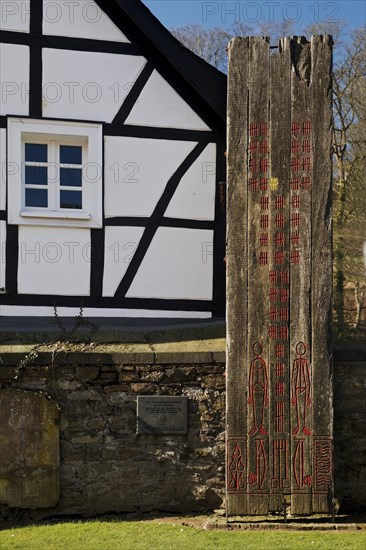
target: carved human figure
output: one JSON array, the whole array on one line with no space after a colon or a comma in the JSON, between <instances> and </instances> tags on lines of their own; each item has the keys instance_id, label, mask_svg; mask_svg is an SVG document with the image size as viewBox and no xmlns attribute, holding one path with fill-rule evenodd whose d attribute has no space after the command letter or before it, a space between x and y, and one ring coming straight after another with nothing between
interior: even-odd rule
<instances>
[{"instance_id":1,"label":"carved human figure","mask_svg":"<svg viewBox=\"0 0 366 550\"><path fill-rule=\"evenodd\" d=\"M265 362L261 356L263 351L261 344L257 342L253 347L253 353L255 354L255 358L251 361L249 376L249 391L248 404L252 404L253 416L253 425L249 432L249 435L253 435L258 432L265 436L268 433L264 426L264 412L265 408L268 404L268 384L267 367Z\"/></svg>"},{"instance_id":2,"label":"carved human figure","mask_svg":"<svg viewBox=\"0 0 366 550\"><path fill-rule=\"evenodd\" d=\"M296 347L297 356L293 362L291 382L292 395L291 400L291 404L296 410L296 420L297 424L291 434L296 435L300 431L306 435L311 435L311 431L306 425L306 416L307 410L311 403L311 385L309 365L307 360L305 357L306 351L306 347L303 342L299 342Z\"/></svg>"}]
</instances>

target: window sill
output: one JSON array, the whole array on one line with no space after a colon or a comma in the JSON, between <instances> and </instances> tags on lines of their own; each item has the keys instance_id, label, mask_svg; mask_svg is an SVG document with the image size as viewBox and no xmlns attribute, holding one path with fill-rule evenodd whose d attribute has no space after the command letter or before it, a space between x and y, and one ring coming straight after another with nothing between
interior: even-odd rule
<instances>
[{"instance_id":1,"label":"window sill","mask_svg":"<svg viewBox=\"0 0 366 550\"><path fill-rule=\"evenodd\" d=\"M61 212L49 211L45 212L39 211L21 211L19 215L23 218L31 218L54 219L60 219L65 220L69 219L74 220L90 220L91 216L87 213Z\"/></svg>"}]
</instances>

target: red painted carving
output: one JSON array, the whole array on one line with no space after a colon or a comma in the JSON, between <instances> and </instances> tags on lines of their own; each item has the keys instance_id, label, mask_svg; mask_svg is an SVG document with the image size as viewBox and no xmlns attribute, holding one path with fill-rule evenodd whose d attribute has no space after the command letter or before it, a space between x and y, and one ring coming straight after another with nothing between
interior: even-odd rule
<instances>
[{"instance_id":1,"label":"red painted carving","mask_svg":"<svg viewBox=\"0 0 366 550\"><path fill-rule=\"evenodd\" d=\"M300 196L298 195L293 195L291 199L291 204L293 208L300 208Z\"/></svg>"},{"instance_id":2,"label":"red painted carving","mask_svg":"<svg viewBox=\"0 0 366 550\"><path fill-rule=\"evenodd\" d=\"M302 188L305 190L310 190L311 186L311 178L309 177L303 177L302 184Z\"/></svg>"},{"instance_id":3,"label":"red painted carving","mask_svg":"<svg viewBox=\"0 0 366 550\"><path fill-rule=\"evenodd\" d=\"M294 153L299 153L300 151L300 141L296 140L292 140L291 143L291 152Z\"/></svg>"},{"instance_id":4,"label":"red painted carving","mask_svg":"<svg viewBox=\"0 0 366 550\"><path fill-rule=\"evenodd\" d=\"M275 223L277 228L280 228L284 227L284 214L276 214Z\"/></svg>"},{"instance_id":5,"label":"red painted carving","mask_svg":"<svg viewBox=\"0 0 366 550\"><path fill-rule=\"evenodd\" d=\"M291 223L292 227L296 227L300 225L300 214L298 213L296 213L291 216Z\"/></svg>"},{"instance_id":6,"label":"red painted carving","mask_svg":"<svg viewBox=\"0 0 366 550\"><path fill-rule=\"evenodd\" d=\"M309 140L304 140L302 146L302 152L305 153L310 153L311 151L311 141Z\"/></svg>"},{"instance_id":7,"label":"red painted carving","mask_svg":"<svg viewBox=\"0 0 366 550\"><path fill-rule=\"evenodd\" d=\"M248 479L249 484L255 488L256 490L261 491L263 487L266 478L267 470L267 462L265 450L265 441L261 439L257 439L255 442L256 451L255 468L255 472L249 474Z\"/></svg>"},{"instance_id":8,"label":"red painted carving","mask_svg":"<svg viewBox=\"0 0 366 550\"><path fill-rule=\"evenodd\" d=\"M290 186L291 190L299 190L300 186L300 179L298 178L292 178L290 181Z\"/></svg>"},{"instance_id":9,"label":"red painted carving","mask_svg":"<svg viewBox=\"0 0 366 550\"><path fill-rule=\"evenodd\" d=\"M284 326L282 325L278 327L277 335L278 339L285 340L289 339L288 338L288 326Z\"/></svg>"},{"instance_id":10,"label":"red painted carving","mask_svg":"<svg viewBox=\"0 0 366 550\"><path fill-rule=\"evenodd\" d=\"M311 402L311 382L309 365L305 355L307 350L305 345L303 342L299 342L296 346L296 352L297 356L294 360L292 368L291 387L292 392L291 399L292 406L295 407L296 413L296 426L291 433L295 435L299 433L299 431L306 435L311 435L311 431L306 425L306 416L307 410L310 406Z\"/></svg>"},{"instance_id":11,"label":"red painted carving","mask_svg":"<svg viewBox=\"0 0 366 550\"><path fill-rule=\"evenodd\" d=\"M281 251L275 251L275 263L279 265L284 264L284 253Z\"/></svg>"},{"instance_id":12,"label":"red painted carving","mask_svg":"<svg viewBox=\"0 0 366 550\"><path fill-rule=\"evenodd\" d=\"M304 157L302 163L302 168L304 172L309 172L311 169L311 159L308 157Z\"/></svg>"},{"instance_id":13,"label":"red painted carving","mask_svg":"<svg viewBox=\"0 0 366 550\"><path fill-rule=\"evenodd\" d=\"M277 321L278 312L277 307L271 307L270 309L269 316L271 321Z\"/></svg>"},{"instance_id":14,"label":"red painted carving","mask_svg":"<svg viewBox=\"0 0 366 550\"><path fill-rule=\"evenodd\" d=\"M265 178L261 177L260 180L260 190L265 191L269 190L268 189L268 178Z\"/></svg>"},{"instance_id":15,"label":"red painted carving","mask_svg":"<svg viewBox=\"0 0 366 550\"><path fill-rule=\"evenodd\" d=\"M292 135L296 136L299 135L300 135L300 129L301 127L299 122L292 122L292 126L291 131Z\"/></svg>"},{"instance_id":16,"label":"red painted carving","mask_svg":"<svg viewBox=\"0 0 366 550\"><path fill-rule=\"evenodd\" d=\"M275 237L275 243L277 247L282 247L284 246L285 236L283 232L278 232Z\"/></svg>"},{"instance_id":17,"label":"red painted carving","mask_svg":"<svg viewBox=\"0 0 366 550\"><path fill-rule=\"evenodd\" d=\"M299 264L300 260L300 251L296 250L293 250L291 253L291 263L294 264Z\"/></svg>"},{"instance_id":18,"label":"red painted carving","mask_svg":"<svg viewBox=\"0 0 366 550\"><path fill-rule=\"evenodd\" d=\"M269 273L269 279L271 283L276 283L277 281L277 271L273 270L272 269Z\"/></svg>"},{"instance_id":19,"label":"red painted carving","mask_svg":"<svg viewBox=\"0 0 366 550\"><path fill-rule=\"evenodd\" d=\"M276 344L275 351L275 353L277 358L280 358L284 357L285 352L285 348L284 344Z\"/></svg>"},{"instance_id":20,"label":"red painted carving","mask_svg":"<svg viewBox=\"0 0 366 550\"><path fill-rule=\"evenodd\" d=\"M256 123L250 123L249 132L251 137L252 136L258 136L258 124Z\"/></svg>"},{"instance_id":21,"label":"red painted carving","mask_svg":"<svg viewBox=\"0 0 366 550\"><path fill-rule=\"evenodd\" d=\"M277 363L275 364L275 368L276 376L279 377L283 377L284 375L284 371L285 367L283 363Z\"/></svg>"},{"instance_id":22,"label":"red painted carving","mask_svg":"<svg viewBox=\"0 0 366 550\"><path fill-rule=\"evenodd\" d=\"M257 152L258 148L258 141L254 140L251 140L249 144L249 150L252 152Z\"/></svg>"},{"instance_id":23,"label":"red painted carving","mask_svg":"<svg viewBox=\"0 0 366 550\"><path fill-rule=\"evenodd\" d=\"M262 158L264 159L260 159L260 172L263 173L268 172L269 168L269 160L266 158Z\"/></svg>"},{"instance_id":24,"label":"red painted carving","mask_svg":"<svg viewBox=\"0 0 366 550\"><path fill-rule=\"evenodd\" d=\"M269 279L271 283L279 283L288 284L289 282L289 271L287 270L271 270L269 273Z\"/></svg>"},{"instance_id":25,"label":"red painted carving","mask_svg":"<svg viewBox=\"0 0 366 550\"><path fill-rule=\"evenodd\" d=\"M261 246L265 247L269 245L268 244L269 240L268 233L262 233L260 237L260 246Z\"/></svg>"},{"instance_id":26,"label":"red painted carving","mask_svg":"<svg viewBox=\"0 0 366 550\"><path fill-rule=\"evenodd\" d=\"M279 310L279 320L282 321L288 321L289 315L289 311L288 307L280 307Z\"/></svg>"},{"instance_id":27,"label":"red painted carving","mask_svg":"<svg viewBox=\"0 0 366 550\"><path fill-rule=\"evenodd\" d=\"M284 392L285 388L284 383L283 381L279 382L276 382L276 396L284 396Z\"/></svg>"},{"instance_id":28,"label":"red painted carving","mask_svg":"<svg viewBox=\"0 0 366 550\"><path fill-rule=\"evenodd\" d=\"M298 158L291 158L291 171L295 173L300 171L300 159Z\"/></svg>"},{"instance_id":29,"label":"red painted carving","mask_svg":"<svg viewBox=\"0 0 366 550\"><path fill-rule=\"evenodd\" d=\"M289 474L288 470L289 466L288 451L288 441L283 439L281 440L273 440L273 471L272 488L279 488L281 491L289 486Z\"/></svg>"},{"instance_id":30,"label":"red painted carving","mask_svg":"<svg viewBox=\"0 0 366 550\"><path fill-rule=\"evenodd\" d=\"M260 220L260 227L265 229L269 227L269 216L267 215L261 215Z\"/></svg>"},{"instance_id":31,"label":"red painted carving","mask_svg":"<svg viewBox=\"0 0 366 550\"><path fill-rule=\"evenodd\" d=\"M260 154L267 154L268 152L269 146L268 141L263 141L259 142L259 150Z\"/></svg>"},{"instance_id":32,"label":"red painted carving","mask_svg":"<svg viewBox=\"0 0 366 550\"><path fill-rule=\"evenodd\" d=\"M260 204L261 210L268 210L269 204L269 197L265 196L260 198Z\"/></svg>"},{"instance_id":33,"label":"red painted carving","mask_svg":"<svg viewBox=\"0 0 366 550\"><path fill-rule=\"evenodd\" d=\"M257 191L258 187L258 180L255 178L250 178L249 181L249 190L252 191Z\"/></svg>"},{"instance_id":34,"label":"red painted carving","mask_svg":"<svg viewBox=\"0 0 366 550\"><path fill-rule=\"evenodd\" d=\"M278 290L276 289L270 289L269 298L270 298L270 302L277 302L278 300Z\"/></svg>"},{"instance_id":35,"label":"red painted carving","mask_svg":"<svg viewBox=\"0 0 366 550\"><path fill-rule=\"evenodd\" d=\"M271 307L270 310L269 317L270 315L270 320L275 321L287 321L289 313L287 312L289 311L287 307Z\"/></svg>"},{"instance_id":36,"label":"red painted carving","mask_svg":"<svg viewBox=\"0 0 366 550\"><path fill-rule=\"evenodd\" d=\"M263 252L262 250L259 255L259 264L262 265L268 265L268 252Z\"/></svg>"},{"instance_id":37,"label":"red painted carving","mask_svg":"<svg viewBox=\"0 0 366 550\"><path fill-rule=\"evenodd\" d=\"M249 171L253 174L257 173L258 169L258 162L256 158L252 157L249 161Z\"/></svg>"},{"instance_id":38,"label":"red painted carving","mask_svg":"<svg viewBox=\"0 0 366 550\"><path fill-rule=\"evenodd\" d=\"M289 293L288 289L280 289L280 300L282 303L287 302L288 302L289 297Z\"/></svg>"},{"instance_id":39,"label":"red painted carving","mask_svg":"<svg viewBox=\"0 0 366 550\"><path fill-rule=\"evenodd\" d=\"M259 127L259 131L261 136L268 136L268 123L260 123Z\"/></svg>"},{"instance_id":40,"label":"red painted carving","mask_svg":"<svg viewBox=\"0 0 366 550\"><path fill-rule=\"evenodd\" d=\"M268 384L267 367L262 355L263 349L260 343L256 342L253 347L253 352L255 356L250 365L249 378L249 391L248 404L252 405L253 419L253 425L249 432L249 435L253 435L259 432L263 435L267 435L267 431L264 425L264 413L268 403Z\"/></svg>"},{"instance_id":41,"label":"red painted carving","mask_svg":"<svg viewBox=\"0 0 366 550\"><path fill-rule=\"evenodd\" d=\"M246 443L244 438L233 438L228 440L227 445L227 486L229 493L240 493L245 492L246 486L246 476L245 457Z\"/></svg>"},{"instance_id":42,"label":"red painted carving","mask_svg":"<svg viewBox=\"0 0 366 550\"><path fill-rule=\"evenodd\" d=\"M284 431L284 403L282 402L276 402L276 407L275 428L275 432L278 433L283 433Z\"/></svg>"},{"instance_id":43,"label":"red painted carving","mask_svg":"<svg viewBox=\"0 0 366 550\"><path fill-rule=\"evenodd\" d=\"M275 205L276 209L283 209L284 207L284 197L282 196L277 196L275 200Z\"/></svg>"},{"instance_id":44,"label":"red painted carving","mask_svg":"<svg viewBox=\"0 0 366 550\"><path fill-rule=\"evenodd\" d=\"M333 476L333 447L331 438L317 436L319 437L314 437L313 445L314 451L314 493L326 494L328 493L328 489L332 482Z\"/></svg>"},{"instance_id":45,"label":"red painted carving","mask_svg":"<svg viewBox=\"0 0 366 550\"><path fill-rule=\"evenodd\" d=\"M300 237L299 233L297 232L292 232L291 235L291 241L292 245L299 245Z\"/></svg>"},{"instance_id":46,"label":"red painted carving","mask_svg":"<svg viewBox=\"0 0 366 550\"><path fill-rule=\"evenodd\" d=\"M308 121L303 123L303 134L306 135L310 135L312 131L312 123Z\"/></svg>"},{"instance_id":47,"label":"red painted carving","mask_svg":"<svg viewBox=\"0 0 366 550\"><path fill-rule=\"evenodd\" d=\"M277 338L277 327L272 325L270 327L269 325L268 332L269 338L272 340L276 340Z\"/></svg>"},{"instance_id":48,"label":"red painted carving","mask_svg":"<svg viewBox=\"0 0 366 550\"><path fill-rule=\"evenodd\" d=\"M294 477L297 487L297 491L301 491L307 488L312 486L312 477L310 473L305 473L305 440L300 438L297 442L294 455L293 462L293 467Z\"/></svg>"}]
</instances>

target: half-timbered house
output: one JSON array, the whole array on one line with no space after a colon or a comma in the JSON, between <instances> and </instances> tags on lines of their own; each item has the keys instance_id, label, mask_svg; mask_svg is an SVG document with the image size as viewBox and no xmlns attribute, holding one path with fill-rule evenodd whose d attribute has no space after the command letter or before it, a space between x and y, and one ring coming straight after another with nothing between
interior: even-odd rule
<instances>
[{"instance_id":1,"label":"half-timbered house","mask_svg":"<svg viewBox=\"0 0 366 550\"><path fill-rule=\"evenodd\" d=\"M140 0L83 0L79 2L24 0L8 2L2 0L0 24L0 242L0 313L2 317L46 317L55 314L71 318L82 308L87 317L210 318L224 316L224 199L220 183L224 177L226 77L182 46L159 22Z\"/></svg>"}]
</instances>

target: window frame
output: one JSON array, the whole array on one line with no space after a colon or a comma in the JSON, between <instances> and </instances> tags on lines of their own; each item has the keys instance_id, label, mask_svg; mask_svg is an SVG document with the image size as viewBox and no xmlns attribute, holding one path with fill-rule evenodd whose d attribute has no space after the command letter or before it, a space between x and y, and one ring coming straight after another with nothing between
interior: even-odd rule
<instances>
[{"instance_id":1,"label":"window frame","mask_svg":"<svg viewBox=\"0 0 366 550\"><path fill-rule=\"evenodd\" d=\"M16 118L8 118L8 223L16 225L38 225L99 228L103 227L102 201L103 189L103 140L102 125L95 123L81 123L40 119ZM53 161L57 158L56 169L58 175L53 180L48 172L48 185L37 185L39 189L48 189L48 207L33 207L25 205L25 191L26 187L25 178L25 143L42 143L48 145L47 166L52 168ZM82 194L82 209L60 208L56 194L60 192L60 163L59 153L61 145L71 145L82 146L82 166L83 174L81 190ZM50 147L57 147L58 153L54 150L50 155Z\"/></svg>"}]
</instances>

